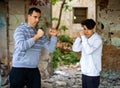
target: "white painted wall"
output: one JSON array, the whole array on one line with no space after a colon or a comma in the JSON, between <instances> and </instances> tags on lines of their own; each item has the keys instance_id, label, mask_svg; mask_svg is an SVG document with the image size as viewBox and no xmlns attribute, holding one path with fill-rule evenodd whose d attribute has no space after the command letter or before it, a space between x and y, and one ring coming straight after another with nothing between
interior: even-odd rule
<instances>
[{"instance_id":1,"label":"white painted wall","mask_svg":"<svg viewBox=\"0 0 120 88\"><path fill-rule=\"evenodd\" d=\"M66 31L66 33L73 37L75 37L77 31L81 30L81 25L79 24L73 24L73 11L67 11L63 10L62 14L61 25L66 25L67 26L69 30ZM74 7L88 7L88 12L87 16L89 16L86 18L91 18L95 20L96 18L96 8L95 10L96 6L95 2L96 3L95 1L97 0L74 0L72 2L68 2L68 4L71 8L72 9ZM57 17L58 18L59 17L59 13L62 1L59 1L59 2L52 6L52 17ZM57 22L54 21L53 23L53 27L56 27Z\"/></svg>"}]
</instances>

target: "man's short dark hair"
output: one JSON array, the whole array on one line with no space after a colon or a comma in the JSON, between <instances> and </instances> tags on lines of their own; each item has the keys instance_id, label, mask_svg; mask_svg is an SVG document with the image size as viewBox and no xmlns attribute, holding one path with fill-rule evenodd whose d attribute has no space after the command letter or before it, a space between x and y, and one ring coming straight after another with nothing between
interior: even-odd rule
<instances>
[{"instance_id":1,"label":"man's short dark hair","mask_svg":"<svg viewBox=\"0 0 120 88\"><path fill-rule=\"evenodd\" d=\"M87 19L83 21L82 20L81 24L86 26L87 28L91 30L92 29L94 28L96 24L94 20L92 19Z\"/></svg>"},{"instance_id":2,"label":"man's short dark hair","mask_svg":"<svg viewBox=\"0 0 120 88\"><path fill-rule=\"evenodd\" d=\"M41 13L41 10L35 7L33 7L29 9L28 13L30 16L33 12L34 11L40 13Z\"/></svg>"}]
</instances>

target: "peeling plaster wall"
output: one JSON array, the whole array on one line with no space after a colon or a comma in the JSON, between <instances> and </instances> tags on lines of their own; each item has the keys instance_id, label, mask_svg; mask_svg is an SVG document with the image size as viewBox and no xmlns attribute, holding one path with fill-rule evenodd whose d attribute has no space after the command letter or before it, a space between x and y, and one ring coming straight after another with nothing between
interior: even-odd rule
<instances>
[{"instance_id":1,"label":"peeling plaster wall","mask_svg":"<svg viewBox=\"0 0 120 88\"><path fill-rule=\"evenodd\" d=\"M88 12L87 16L89 16L86 18L91 18L96 19L96 8L95 10L96 6L95 2L96 4L95 0L72 0L72 2L68 2L68 0L67 0L68 4L70 7L70 8L72 11L65 11L63 8L61 23L60 25L66 25L67 26L69 30L66 31L66 33L73 37L77 36L76 35L76 31L77 33L80 29L81 31L81 25L79 24L73 24L73 11L72 8L75 7L88 7ZM62 1L59 1L59 2L52 6L52 17L57 17L58 18L59 17L59 13ZM57 23L57 22L54 21L53 23L53 27L56 27Z\"/></svg>"},{"instance_id":2,"label":"peeling plaster wall","mask_svg":"<svg viewBox=\"0 0 120 88\"><path fill-rule=\"evenodd\" d=\"M101 35L103 39L103 43L104 45L103 49L102 62L103 66L102 64L104 70L109 71L109 70L114 71L119 71L120 73L120 0L97 0L97 27L98 31Z\"/></svg>"},{"instance_id":3,"label":"peeling plaster wall","mask_svg":"<svg viewBox=\"0 0 120 88\"><path fill-rule=\"evenodd\" d=\"M14 42L13 35L15 30L17 26L19 26L21 22L25 22L25 4L23 0L17 0L19 1L15 0L11 0L10 2L9 0L9 6L8 4L9 10L9 14L8 12L9 16L9 42L10 40L9 44L11 56L12 56L12 55L14 51Z\"/></svg>"},{"instance_id":4,"label":"peeling plaster wall","mask_svg":"<svg viewBox=\"0 0 120 88\"><path fill-rule=\"evenodd\" d=\"M101 33L103 38L104 43L107 44L117 46L119 49L120 45L120 0L97 0L97 22L98 20L99 24L103 24L104 25L104 29L100 31L103 32Z\"/></svg>"},{"instance_id":5,"label":"peeling plaster wall","mask_svg":"<svg viewBox=\"0 0 120 88\"><path fill-rule=\"evenodd\" d=\"M0 62L3 63L3 62L1 61L3 57L5 61L7 57L7 33L6 35L7 30L6 27L7 29L6 24L7 24L6 21L6 15L5 2L0 1ZM7 64L6 62L5 64Z\"/></svg>"}]
</instances>

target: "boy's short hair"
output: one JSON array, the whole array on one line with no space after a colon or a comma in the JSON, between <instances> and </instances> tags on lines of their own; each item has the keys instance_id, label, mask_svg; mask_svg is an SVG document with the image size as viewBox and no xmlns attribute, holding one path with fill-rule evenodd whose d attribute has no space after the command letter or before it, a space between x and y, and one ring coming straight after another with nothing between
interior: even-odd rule
<instances>
[{"instance_id":1,"label":"boy's short hair","mask_svg":"<svg viewBox=\"0 0 120 88\"><path fill-rule=\"evenodd\" d=\"M81 24L86 26L87 28L91 30L92 29L94 28L96 24L94 20L92 19L85 19L87 20L83 20L81 23Z\"/></svg>"},{"instance_id":2,"label":"boy's short hair","mask_svg":"<svg viewBox=\"0 0 120 88\"><path fill-rule=\"evenodd\" d=\"M33 7L28 10L28 14L30 15L34 12L33 11L40 13L41 13L41 10L39 8Z\"/></svg>"}]
</instances>

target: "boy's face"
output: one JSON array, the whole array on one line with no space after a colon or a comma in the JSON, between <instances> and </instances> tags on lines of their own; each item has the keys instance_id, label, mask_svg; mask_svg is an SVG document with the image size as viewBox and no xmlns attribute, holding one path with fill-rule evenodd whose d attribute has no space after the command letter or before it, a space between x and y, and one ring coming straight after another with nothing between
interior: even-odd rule
<instances>
[{"instance_id":1,"label":"boy's face","mask_svg":"<svg viewBox=\"0 0 120 88\"><path fill-rule=\"evenodd\" d=\"M87 38L89 38L94 34L95 30L93 27L93 29L89 29L84 25L83 24L84 33Z\"/></svg>"}]
</instances>

